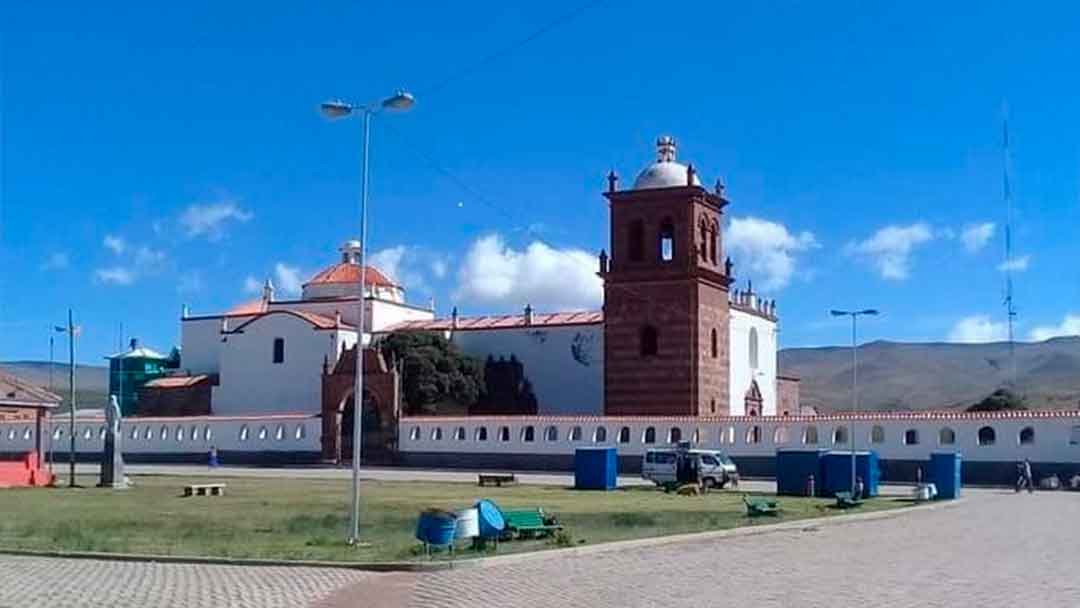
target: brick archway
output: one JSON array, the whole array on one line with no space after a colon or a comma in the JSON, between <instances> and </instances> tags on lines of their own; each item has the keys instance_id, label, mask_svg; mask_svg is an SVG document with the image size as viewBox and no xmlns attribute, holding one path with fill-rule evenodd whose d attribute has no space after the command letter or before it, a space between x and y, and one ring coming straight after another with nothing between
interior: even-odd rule
<instances>
[{"instance_id":1,"label":"brick archway","mask_svg":"<svg viewBox=\"0 0 1080 608\"><path fill-rule=\"evenodd\" d=\"M397 371L375 349L364 349L364 381L362 462L391 462L396 451L397 423L399 408L399 387ZM355 349L344 349L332 371L325 364L322 380L322 460L340 464L352 460L352 437L354 418Z\"/></svg>"},{"instance_id":2,"label":"brick archway","mask_svg":"<svg viewBox=\"0 0 1080 608\"><path fill-rule=\"evenodd\" d=\"M750 416L757 416L762 415L763 409L763 397L756 380L753 380L744 397L744 407L745 415Z\"/></svg>"}]
</instances>

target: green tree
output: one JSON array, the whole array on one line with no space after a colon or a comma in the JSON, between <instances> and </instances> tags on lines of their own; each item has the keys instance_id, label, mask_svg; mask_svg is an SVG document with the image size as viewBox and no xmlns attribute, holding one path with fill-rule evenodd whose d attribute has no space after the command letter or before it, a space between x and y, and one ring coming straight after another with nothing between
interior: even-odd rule
<instances>
[{"instance_id":1,"label":"green tree","mask_svg":"<svg viewBox=\"0 0 1080 608\"><path fill-rule=\"evenodd\" d=\"M458 347L439 334L427 333L405 332L390 334L381 341L380 348L389 360L397 361L402 371L402 387L405 413L412 415L437 413L438 406L449 402L464 407L472 406L480 397L484 389L484 368L480 361L462 353Z\"/></svg>"},{"instance_id":2,"label":"green tree","mask_svg":"<svg viewBox=\"0 0 1080 608\"><path fill-rule=\"evenodd\" d=\"M967 412L986 412L1016 410L1027 410L1024 397L1013 392L1006 388L1000 388L979 402L967 408Z\"/></svg>"}]
</instances>

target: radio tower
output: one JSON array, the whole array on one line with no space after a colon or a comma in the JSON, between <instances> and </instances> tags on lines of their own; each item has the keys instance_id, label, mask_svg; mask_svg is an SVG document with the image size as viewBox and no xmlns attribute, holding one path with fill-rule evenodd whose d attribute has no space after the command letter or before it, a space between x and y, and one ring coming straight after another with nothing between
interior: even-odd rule
<instances>
[{"instance_id":1,"label":"radio tower","mask_svg":"<svg viewBox=\"0 0 1080 608\"><path fill-rule=\"evenodd\" d=\"M1005 229L1005 258L1003 266L1005 273L1005 296L1004 301L1007 317L1009 355L1010 365L1010 381L1012 390L1017 390L1017 376L1015 354L1015 346L1014 325L1017 314L1014 305L1012 273L1013 269L1012 248L1012 226L1013 218L1012 197L1009 176L1010 160L1007 115L1003 118L1003 195L1007 213Z\"/></svg>"}]
</instances>

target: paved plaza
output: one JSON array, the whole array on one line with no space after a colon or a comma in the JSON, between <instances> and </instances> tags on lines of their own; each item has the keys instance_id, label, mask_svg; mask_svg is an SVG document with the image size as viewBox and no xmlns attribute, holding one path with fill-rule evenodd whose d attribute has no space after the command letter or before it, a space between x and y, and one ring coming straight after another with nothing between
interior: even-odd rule
<instances>
[{"instance_id":1,"label":"paved plaza","mask_svg":"<svg viewBox=\"0 0 1080 608\"><path fill-rule=\"evenodd\" d=\"M809 522L798 530L564 556L496 561L487 566L427 574L380 574L328 569L151 564L0 556L0 606L27 607L108 606L246 607L253 606L336 608L376 606L451 607L695 607L724 605L756 607L862 605L883 606L1074 607L1080 604L1080 545L1074 539L1080 515L1080 495L1062 492L1015 495L1008 491L972 490L962 503L885 518L840 524Z\"/></svg>"}]
</instances>

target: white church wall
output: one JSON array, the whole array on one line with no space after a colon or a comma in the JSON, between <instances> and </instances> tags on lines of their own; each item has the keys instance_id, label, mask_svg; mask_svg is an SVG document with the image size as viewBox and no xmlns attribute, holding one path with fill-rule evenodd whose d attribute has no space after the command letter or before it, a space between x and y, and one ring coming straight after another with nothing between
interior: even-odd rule
<instances>
[{"instance_id":1,"label":"white church wall","mask_svg":"<svg viewBox=\"0 0 1080 608\"><path fill-rule=\"evenodd\" d=\"M763 397L763 415L775 415L777 404L776 385L777 363L777 335L775 322L764 318L732 307L730 313L729 339L730 415L745 415L745 395L755 379ZM756 332L758 342L757 367L751 367L750 352L751 330Z\"/></svg>"},{"instance_id":2,"label":"white church wall","mask_svg":"<svg viewBox=\"0 0 1080 608\"><path fill-rule=\"evenodd\" d=\"M262 318L243 328L242 333L229 334L222 348L220 385L212 389L212 412L217 415L296 413L319 413L321 409L321 372L325 357L333 364L343 341L340 331L333 330L316 331L310 323L296 316L285 314L274 314ZM273 346L275 338L284 338L284 361L279 364L273 363Z\"/></svg>"},{"instance_id":3,"label":"white church wall","mask_svg":"<svg viewBox=\"0 0 1080 608\"><path fill-rule=\"evenodd\" d=\"M408 321L427 320L432 320L435 316L433 311L421 308L399 304L384 300L369 300L369 320L367 324L369 331L378 332L397 323Z\"/></svg>"},{"instance_id":4,"label":"white church wall","mask_svg":"<svg viewBox=\"0 0 1080 608\"><path fill-rule=\"evenodd\" d=\"M220 369L220 360L221 338L220 334L222 317L206 317L205 318L183 319L181 323L181 368L193 374L211 374L218 373ZM230 319L231 323L243 322L243 319Z\"/></svg>"},{"instance_id":5,"label":"white church wall","mask_svg":"<svg viewBox=\"0 0 1080 608\"><path fill-rule=\"evenodd\" d=\"M603 410L603 325L596 324L549 327L523 327L519 329L477 330L456 331L451 338L465 353L484 360L490 355L497 359L513 355L522 363L525 377L532 383L541 415L577 414L582 415L600 415Z\"/></svg>"}]
</instances>

